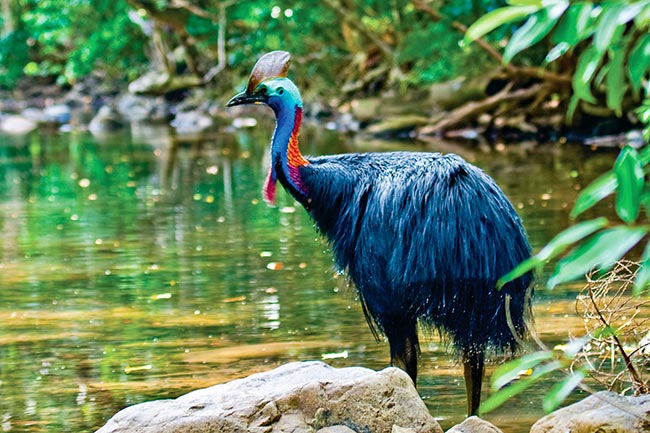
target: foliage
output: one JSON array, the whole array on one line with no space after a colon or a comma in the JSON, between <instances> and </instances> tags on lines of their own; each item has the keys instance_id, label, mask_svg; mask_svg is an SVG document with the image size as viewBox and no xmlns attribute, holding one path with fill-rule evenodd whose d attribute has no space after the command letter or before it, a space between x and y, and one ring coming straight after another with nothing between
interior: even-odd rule
<instances>
[{"instance_id":1,"label":"foliage","mask_svg":"<svg viewBox=\"0 0 650 433\"><path fill-rule=\"evenodd\" d=\"M226 64L235 72L227 76L226 85L233 85L232 79L243 80L260 53L276 49L289 50L293 55L296 67L305 69L295 76L307 77L300 85L308 91L312 88L340 95L342 86L351 91L373 91L396 83L420 86L462 75L480 74L487 57L479 47L457 48L463 33L451 30L451 20L470 21L501 4L500 0L485 0L478 2L446 1L440 9L444 17L436 22L415 7L412 1L303 0L297 3L252 1L238 2L215 0L200 2L180 2L173 0L80 0L69 2L54 0L3 0L12 6L11 31L4 35L0 49L0 85L11 88L21 75L51 77L61 84L70 83L97 70L119 78L133 79L150 66L157 67L168 58L178 59L184 55L183 64L197 63L197 74L206 74L215 63Z\"/></svg>"},{"instance_id":2,"label":"foliage","mask_svg":"<svg viewBox=\"0 0 650 433\"><path fill-rule=\"evenodd\" d=\"M508 65L517 56L543 41L549 45L543 63L547 71L570 75L572 94L566 105L566 120L572 119L578 108L602 104L619 117L629 106L640 105L635 113L646 127L644 134L647 143L650 133L650 113L648 75L650 71L650 36L650 0L609 1L598 3L587 1L571 2L564 0L510 0L508 6L496 9L477 20L466 32L465 42L476 40L504 25L523 21L522 25L511 35L503 54L503 62ZM609 196L614 196L614 208L619 221L611 221L602 216L577 223L561 232L536 254L499 279L500 286L532 270L539 271L548 261L560 258L546 284L549 288L578 279L595 270L599 276L607 272L645 239L646 243L638 270L630 278L633 294L637 295L650 284L650 244L647 240L650 230L647 219L650 214L650 147L635 148L627 146L621 150L612 169L595 180L581 192L571 213L571 218L577 218ZM569 345L557 353L547 350L530 354L510 362L496 371L492 379L492 395L482 406L482 412L490 411L512 396L528 388L542 377L575 365L575 356L602 339L618 341L618 331L606 320L602 320L596 331L590 330L588 336ZM548 392L544 401L544 409L549 411L557 407L582 380L587 374L596 370L593 364L585 363L572 371ZM627 355L622 344L617 344L620 354L624 359ZM631 363L626 362L624 366L632 371ZM524 370L522 380L515 380ZM647 391L646 387L636 388Z\"/></svg>"},{"instance_id":3,"label":"foliage","mask_svg":"<svg viewBox=\"0 0 650 433\"><path fill-rule=\"evenodd\" d=\"M543 400L544 412L554 411L577 386L589 390L582 382L588 375L608 389L624 393L631 390L636 394L648 393L650 381L643 378L644 365L648 362L650 342L647 328L650 310L650 302L647 297L650 293L650 289L644 287L642 298L631 294L638 268L638 263L622 261L611 271L594 280L590 273L587 284L577 298L576 310L584 321L586 336L549 350L540 343L541 349L504 364L495 371L491 379L491 395L480 408L484 414L503 404L510 398L529 388L538 381L553 374L566 373L547 393Z\"/></svg>"},{"instance_id":4,"label":"foliage","mask_svg":"<svg viewBox=\"0 0 650 433\"><path fill-rule=\"evenodd\" d=\"M129 9L124 0L92 0L69 2L62 2L55 0L13 0L14 16L5 18L13 20L12 31L7 32L0 45L0 86L12 87L21 75L47 77L55 77L60 84L70 83L99 68L110 75L120 76L142 70L145 65L146 57L143 50L145 39L136 25L129 20L127 13Z\"/></svg>"},{"instance_id":5,"label":"foliage","mask_svg":"<svg viewBox=\"0 0 650 433\"><path fill-rule=\"evenodd\" d=\"M644 208L646 215L650 215L650 184L646 173L650 168L650 147L646 146L640 152L628 146L621 151L612 170L603 174L582 191L577 200L571 213L572 218L579 216L605 198L615 193L615 210L622 223L612 225L605 217L599 217L579 223L565 230L552 239L544 248L500 279L499 286L533 269L539 270L547 261L559 257L570 245L575 245L574 249L564 256L557 264L554 272L547 282L549 288L582 277L595 267L604 271L608 270L636 245L650 233L650 225L645 223L637 224L640 212ZM645 248L634 287L636 293L650 282L650 241Z\"/></svg>"},{"instance_id":6,"label":"foliage","mask_svg":"<svg viewBox=\"0 0 650 433\"><path fill-rule=\"evenodd\" d=\"M23 67L28 61L28 47L26 42L27 36L25 32L21 30L16 30L0 38L0 87L13 87L17 81L23 74Z\"/></svg>"},{"instance_id":7,"label":"foliage","mask_svg":"<svg viewBox=\"0 0 650 433\"><path fill-rule=\"evenodd\" d=\"M604 99L606 107L618 116L622 116L627 99L639 101L642 84L650 71L650 36L647 32L650 27L650 0L629 0L594 3L590 1L570 2L566 0L543 1L539 0L509 0L510 5L494 10L477 20L466 32L465 41L469 42L481 37L502 25L525 20L524 24L513 33L504 51L503 59L507 64L516 56L543 40L551 44L543 63L545 67L562 71L568 68L572 76L572 93L566 112L568 120L572 118L579 104L598 104L600 99Z\"/></svg>"}]
</instances>

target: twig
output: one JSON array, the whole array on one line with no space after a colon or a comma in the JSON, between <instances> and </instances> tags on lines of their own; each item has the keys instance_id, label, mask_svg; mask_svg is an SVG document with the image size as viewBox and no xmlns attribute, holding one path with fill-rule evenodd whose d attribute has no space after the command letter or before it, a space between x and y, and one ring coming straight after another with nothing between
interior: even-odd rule
<instances>
[{"instance_id":1,"label":"twig","mask_svg":"<svg viewBox=\"0 0 650 433\"><path fill-rule=\"evenodd\" d=\"M437 22L448 18L438 11L432 8L421 0L411 0L415 9L428 15ZM481 38L478 38L474 41L480 46L491 56L500 63L503 63L503 56L485 40ZM453 28L464 34L466 33L468 27L458 21L452 20L451 24ZM506 67L513 67L509 63Z\"/></svg>"},{"instance_id":2,"label":"twig","mask_svg":"<svg viewBox=\"0 0 650 433\"><path fill-rule=\"evenodd\" d=\"M632 362L615 332L611 332L611 336L625 362L626 367L632 377L636 390L641 393L647 393L648 390L645 384L639 375ZM600 309L597 304L594 296L592 287L590 285L588 288L590 299L598 316L605 327L609 328L610 326L608 322L602 314Z\"/></svg>"},{"instance_id":3,"label":"twig","mask_svg":"<svg viewBox=\"0 0 650 433\"><path fill-rule=\"evenodd\" d=\"M183 0L175 0L171 2L171 6L186 10L187 11L196 16L207 19L215 23L219 22L220 16L214 14L191 3L191 2Z\"/></svg>"},{"instance_id":4,"label":"twig","mask_svg":"<svg viewBox=\"0 0 650 433\"><path fill-rule=\"evenodd\" d=\"M225 69L227 65L226 56L226 37L227 15L226 8L233 2L224 2L219 4L218 31L217 47L218 63L213 67L204 75L203 80L204 83L208 83L218 74Z\"/></svg>"},{"instance_id":5,"label":"twig","mask_svg":"<svg viewBox=\"0 0 650 433\"><path fill-rule=\"evenodd\" d=\"M396 57L393 50L373 32L361 24L361 20L358 19L348 11L344 9L342 5L335 0L323 0L323 3L335 13L338 17L365 37L378 47L390 61L394 67L396 64Z\"/></svg>"}]
</instances>

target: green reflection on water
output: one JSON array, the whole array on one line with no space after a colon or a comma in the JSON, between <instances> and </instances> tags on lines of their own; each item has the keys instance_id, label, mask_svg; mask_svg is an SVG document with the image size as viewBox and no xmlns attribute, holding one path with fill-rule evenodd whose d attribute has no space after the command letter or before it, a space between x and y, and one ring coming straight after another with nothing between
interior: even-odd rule
<instances>
[{"instance_id":1,"label":"green reflection on water","mask_svg":"<svg viewBox=\"0 0 650 433\"><path fill-rule=\"evenodd\" d=\"M5 431L91 432L122 407L155 398L168 398L295 360L320 359L323 354L348 350L349 358L327 361L336 366L361 365L377 369L388 365L388 346L374 342L352 291L347 288L343 277L333 274L331 256L302 209L281 193L278 208L269 208L260 200L260 188L265 176L269 125L264 124L251 131L214 135L185 143L164 127L138 125L120 135L99 141L84 133L33 135L23 139L0 137L0 267L0 421ZM537 248L568 223L567 214L577 189L611 164L612 154L586 155L581 149L552 146L527 149L523 146L501 153L441 145L418 149L458 152L493 175L520 211L533 243ZM466 404L459 366L445 354L445 347L434 335L424 347L419 390L432 411L446 427L462 419ZM302 133L304 153L330 153L374 149L373 143L359 143L315 127ZM512 407L490 418L507 431L519 431L539 414L539 400L529 403L530 395L515 402L517 417L512 416ZM573 291L540 293L538 327L571 312ZM566 339L567 324L541 334L552 342ZM381 144L402 149L404 144Z\"/></svg>"}]
</instances>

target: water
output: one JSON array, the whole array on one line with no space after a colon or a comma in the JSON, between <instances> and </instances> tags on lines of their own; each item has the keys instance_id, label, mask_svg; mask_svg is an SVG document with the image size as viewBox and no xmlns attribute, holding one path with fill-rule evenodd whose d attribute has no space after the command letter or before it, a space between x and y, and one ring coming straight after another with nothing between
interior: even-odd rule
<instances>
[{"instance_id":1,"label":"water","mask_svg":"<svg viewBox=\"0 0 650 433\"><path fill-rule=\"evenodd\" d=\"M374 342L352 290L333 272L330 251L316 234L305 212L281 191L277 208L268 208L261 200L260 190L267 171L269 122L250 130L186 138L174 136L165 126L138 125L118 135L97 140L84 132L34 134L26 138L0 137L0 276L0 428L10 432L93 432L122 407L153 399L172 398L189 391L269 369L290 361L320 359L325 354L348 354L326 361L337 367L360 365L380 370L389 363L387 344ZM512 146L502 151L445 144L365 143L312 127L302 134L303 151L310 154L404 148L459 153L491 174L520 211L534 247L540 247L569 222L567 215L579 188L611 165L613 153L593 153L572 145ZM418 391L445 429L463 419L466 402L461 370L435 335L424 341ZM539 293L535 310L540 337L551 345L566 340L568 331L580 335L583 328L573 312L575 287ZM542 415L540 397L549 384L543 384L486 417L507 432L527 431L529 425Z\"/></svg>"}]
</instances>

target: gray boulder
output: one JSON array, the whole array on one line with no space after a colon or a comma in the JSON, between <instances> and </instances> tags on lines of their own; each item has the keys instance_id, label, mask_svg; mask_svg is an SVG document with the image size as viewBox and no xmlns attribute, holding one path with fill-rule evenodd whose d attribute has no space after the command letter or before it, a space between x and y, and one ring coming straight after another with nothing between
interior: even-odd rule
<instances>
[{"instance_id":1,"label":"gray boulder","mask_svg":"<svg viewBox=\"0 0 650 433\"><path fill-rule=\"evenodd\" d=\"M158 98L128 94L125 94L117 99L116 108L119 114L125 119L132 121L157 121L166 120L169 115L169 104L165 102L163 98Z\"/></svg>"},{"instance_id":2,"label":"gray boulder","mask_svg":"<svg viewBox=\"0 0 650 433\"><path fill-rule=\"evenodd\" d=\"M13 135L24 135L28 134L37 128L38 126L37 122L34 121L21 115L10 115L4 116L0 115L0 132Z\"/></svg>"},{"instance_id":3,"label":"gray boulder","mask_svg":"<svg viewBox=\"0 0 650 433\"><path fill-rule=\"evenodd\" d=\"M249 432L254 433L313 433L318 431L390 433L402 427L415 433L442 433L442 429L428 412L408 376L397 368L388 368L379 372L359 367L337 369L320 362L292 362L271 371L192 392L173 400L163 400L140 404L121 410L96 433L188 433L192 432L211 433Z\"/></svg>"},{"instance_id":4,"label":"gray boulder","mask_svg":"<svg viewBox=\"0 0 650 433\"><path fill-rule=\"evenodd\" d=\"M499 428L487 421L480 418L476 416L472 416L467 418L461 423L450 428L446 433L503 433Z\"/></svg>"},{"instance_id":5,"label":"gray boulder","mask_svg":"<svg viewBox=\"0 0 650 433\"><path fill-rule=\"evenodd\" d=\"M42 112L43 116L44 122L48 123L59 124L66 124L70 122L71 118L71 110L69 106L65 104L56 104L45 107Z\"/></svg>"},{"instance_id":6,"label":"gray boulder","mask_svg":"<svg viewBox=\"0 0 650 433\"><path fill-rule=\"evenodd\" d=\"M583 400L558 410L537 421L531 428L530 433L563 433L568 432L583 433L635 433L650 432L650 395L643 395L639 397L625 397L612 392L603 391L590 396Z\"/></svg>"},{"instance_id":7,"label":"gray boulder","mask_svg":"<svg viewBox=\"0 0 650 433\"><path fill-rule=\"evenodd\" d=\"M177 133L183 135L200 133L212 127L214 123L212 118L200 109L189 111L177 113L174 119L171 123L171 126L174 127Z\"/></svg>"},{"instance_id":8,"label":"gray boulder","mask_svg":"<svg viewBox=\"0 0 650 433\"><path fill-rule=\"evenodd\" d=\"M109 134L118 130L124 127L124 122L118 111L109 105L105 105L100 108L95 116L93 117L88 126L88 130L94 135L100 135Z\"/></svg>"}]
</instances>

